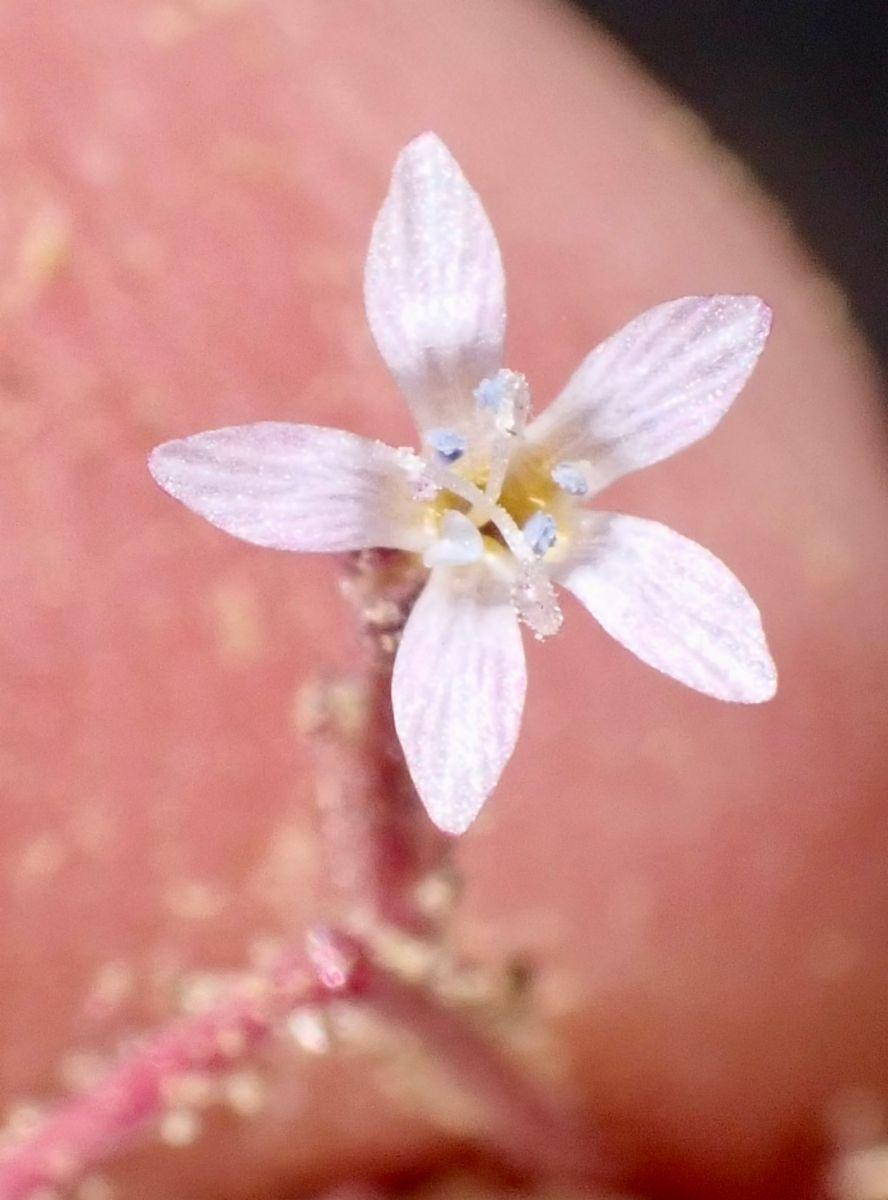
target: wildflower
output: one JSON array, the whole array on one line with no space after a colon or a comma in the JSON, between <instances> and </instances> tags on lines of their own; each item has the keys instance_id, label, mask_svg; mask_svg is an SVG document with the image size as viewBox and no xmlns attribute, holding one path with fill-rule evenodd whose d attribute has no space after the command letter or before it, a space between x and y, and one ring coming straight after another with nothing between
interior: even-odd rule
<instances>
[{"instance_id":1,"label":"wildflower","mask_svg":"<svg viewBox=\"0 0 888 1200\"><path fill-rule=\"evenodd\" d=\"M656 306L592 351L548 410L530 423L530 396L526 377L500 365L505 322L504 283L498 244L481 203L442 141L426 132L402 150L372 233L365 275L366 313L376 344L415 418L422 439L419 450L396 449L342 430L274 422L219 429L163 444L150 455L150 470L161 487L222 529L255 544L287 550L339 552L386 546L420 555L430 574L405 626L393 670L393 709L408 768L433 822L450 834L465 831L496 784L516 742L527 685L519 621L541 638L556 632L562 622L552 583L571 590L607 631L642 660L694 689L724 700L759 703L773 696L777 678L754 602L726 567L704 548L654 521L589 509L586 502L614 480L675 453L710 432L743 387L768 337L770 311L752 296L691 296Z\"/></svg>"}]
</instances>

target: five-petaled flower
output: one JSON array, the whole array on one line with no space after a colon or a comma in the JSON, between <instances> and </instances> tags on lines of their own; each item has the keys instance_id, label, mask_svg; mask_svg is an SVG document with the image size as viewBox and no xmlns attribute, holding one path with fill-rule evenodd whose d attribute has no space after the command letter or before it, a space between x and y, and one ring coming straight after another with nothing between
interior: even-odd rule
<instances>
[{"instance_id":1,"label":"five-petaled flower","mask_svg":"<svg viewBox=\"0 0 888 1200\"><path fill-rule=\"evenodd\" d=\"M255 544L289 550L340 552L383 546L420 554L430 574L404 628L393 671L393 705L397 731L418 793L436 825L454 835L468 828L500 776L516 742L527 686L519 621L543 638L562 624L552 582L569 589L612 636L649 664L695 689L725 700L757 703L772 697L777 683L756 607L742 586L717 557L655 521L588 509L586 501L616 479L675 453L711 431L745 383L767 338L771 312L757 297L725 295L683 298L651 308L588 355L558 398L532 423L526 377L501 366L505 313L503 274L498 246L482 204L441 140L427 132L403 148L373 230L365 274L366 317L380 352L408 404L421 434L420 450L396 449L342 430L275 422L225 428L166 443L152 453L149 467L161 487L222 529Z\"/></svg>"}]
</instances>

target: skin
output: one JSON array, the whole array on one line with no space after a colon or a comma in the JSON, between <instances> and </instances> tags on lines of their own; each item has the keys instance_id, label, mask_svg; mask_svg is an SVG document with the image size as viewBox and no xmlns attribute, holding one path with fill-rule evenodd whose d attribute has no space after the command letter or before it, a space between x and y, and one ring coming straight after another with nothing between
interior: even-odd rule
<instances>
[{"instance_id":1,"label":"skin","mask_svg":"<svg viewBox=\"0 0 888 1200\"><path fill-rule=\"evenodd\" d=\"M182 4L9 0L0 13L0 581L0 975L0 1105L55 1095L85 1064L71 1056L162 1020L184 972L237 968L271 936L296 932L322 910L310 755L293 724L294 695L306 679L353 663L331 562L252 549L214 530L164 496L146 474L144 455L160 440L257 418L315 421L406 444L410 423L365 328L360 287L366 243L397 149L425 127L444 137L483 198L501 241L509 285L508 365L527 373L541 408L592 345L650 304L692 292L757 292L776 310L774 333L751 382L715 434L675 459L619 483L601 505L660 519L711 548L739 575L759 604L782 682L776 700L757 709L720 705L654 673L611 640L567 597L565 632L543 646L528 641L530 688L520 746L482 817L456 851L467 882L454 930L458 946L495 964L526 950L538 966L538 1009L550 1018L590 1116L630 1187L662 1196L811 1196L826 1154L878 1134L888 1075L886 732L888 705L888 485L878 383L843 302L738 165L607 40L557 5L520 0L182 0ZM273 1068L267 1114L250 1122L219 1118L195 1144L176 1151L152 1141L118 1168L128 1196L259 1195L374 1171L424 1170L448 1161L450 1137L380 1093L360 1060L307 1062L284 1051Z\"/></svg>"}]
</instances>

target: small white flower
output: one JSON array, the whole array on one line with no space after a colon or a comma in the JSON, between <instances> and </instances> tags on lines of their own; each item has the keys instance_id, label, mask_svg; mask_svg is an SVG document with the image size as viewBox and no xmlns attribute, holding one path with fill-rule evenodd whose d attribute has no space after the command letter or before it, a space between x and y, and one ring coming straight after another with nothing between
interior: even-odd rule
<instances>
[{"instance_id":1,"label":"small white flower","mask_svg":"<svg viewBox=\"0 0 888 1200\"><path fill-rule=\"evenodd\" d=\"M524 376L500 367L505 321L504 284L498 244L480 201L441 140L426 132L401 151L372 234L365 275L366 312L377 346L412 411L421 435L420 451L395 449L341 430L273 422L226 428L166 443L152 453L149 468L160 486L219 527L252 543L280 549L335 552L385 546L420 554L431 574L405 626L393 671L393 705L397 729L414 783L434 823L454 835L467 829L496 784L516 742L527 687L519 620L543 638L562 624L552 581L572 591L609 633L644 661L692 687L724 700L759 703L773 696L777 678L754 602L724 564L703 548L654 521L586 509L588 499L619 477L670 456L710 432L744 385L766 341L771 313L761 300L748 296L687 297L650 309L592 351L547 411L528 425L529 391Z\"/></svg>"}]
</instances>

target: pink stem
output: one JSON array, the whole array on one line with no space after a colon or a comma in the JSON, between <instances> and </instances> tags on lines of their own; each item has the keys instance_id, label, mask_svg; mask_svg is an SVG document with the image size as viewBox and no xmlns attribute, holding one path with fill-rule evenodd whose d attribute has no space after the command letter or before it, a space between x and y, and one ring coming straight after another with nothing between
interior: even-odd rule
<instances>
[{"instance_id":1,"label":"pink stem","mask_svg":"<svg viewBox=\"0 0 888 1200\"><path fill-rule=\"evenodd\" d=\"M335 686L329 689L329 703L321 703L310 730L317 761L318 791L330 876L339 891L378 921L421 936L433 932L434 924L416 903L414 890L419 881L446 862L452 840L434 827L425 812L409 776L395 728L391 699L392 671L398 639L424 579L411 555L373 549L343 558L343 590L353 610L364 657L361 695L352 701L360 712L337 711Z\"/></svg>"},{"instance_id":2,"label":"pink stem","mask_svg":"<svg viewBox=\"0 0 888 1200\"><path fill-rule=\"evenodd\" d=\"M241 987L234 988L205 1013L179 1019L114 1067L98 1084L54 1109L34 1133L0 1150L0 1200L24 1200L42 1185L53 1187L69 1184L89 1168L130 1141L147 1122L163 1113L169 1104L167 1091L176 1078L189 1073L220 1071L269 1036L279 1021L299 1005L322 1003L359 993L361 982L360 964L343 953L308 956L301 949L285 952L266 975L252 977Z\"/></svg>"},{"instance_id":3,"label":"pink stem","mask_svg":"<svg viewBox=\"0 0 888 1200\"><path fill-rule=\"evenodd\" d=\"M593 1180L600 1183L608 1172L579 1113L534 1085L494 1047L489 1037L476 1028L466 1016L449 1008L422 987L407 983L371 961L364 964L362 999L387 1020L406 1029L419 1038L427 1052L439 1061L466 1095L468 1104L483 1111L482 1125L474 1139L511 1171L548 1183L581 1185Z\"/></svg>"},{"instance_id":4,"label":"pink stem","mask_svg":"<svg viewBox=\"0 0 888 1200\"><path fill-rule=\"evenodd\" d=\"M434 923L419 909L413 891L420 880L446 860L450 840L433 827L425 813L406 772L391 713L391 666L371 662L365 671L362 704L367 713L361 729L344 733L332 718L311 737L315 756L318 794L323 823L323 838L330 881L352 906L371 914L376 921L422 937L433 933Z\"/></svg>"},{"instance_id":5,"label":"pink stem","mask_svg":"<svg viewBox=\"0 0 888 1200\"><path fill-rule=\"evenodd\" d=\"M423 988L408 984L372 962L363 945L350 935L322 927L308 935L308 953L292 950L283 955L266 975L254 977L202 1014L180 1019L111 1070L98 1085L58 1107L33 1134L7 1147L0 1157L0 1200L27 1200L40 1186L67 1186L89 1168L130 1142L145 1125L168 1108L167 1088L181 1075L222 1070L270 1035L283 1018L302 1004L318 1005L344 999L361 1000L383 1018L414 1033L466 1091L470 1104L479 1105L485 1117L476 1139L508 1168L540 1179L582 1182L602 1173L575 1116L536 1090L458 1013L444 1007Z\"/></svg>"}]
</instances>

